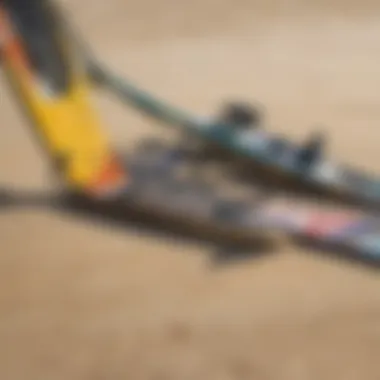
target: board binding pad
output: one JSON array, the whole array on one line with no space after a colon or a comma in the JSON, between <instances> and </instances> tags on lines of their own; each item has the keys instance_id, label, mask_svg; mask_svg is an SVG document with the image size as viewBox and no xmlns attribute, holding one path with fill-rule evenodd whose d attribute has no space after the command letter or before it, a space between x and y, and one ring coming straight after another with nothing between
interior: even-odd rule
<instances>
[{"instance_id":1,"label":"board binding pad","mask_svg":"<svg viewBox=\"0 0 380 380\"><path fill-rule=\"evenodd\" d=\"M221 148L224 153L228 152L236 157L243 158L246 170L251 163L251 173L254 177L257 172L253 169L258 169L261 174L283 184L295 186L299 185L298 189L303 189L320 194L329 194L348 202L357 203L364 205L380 205L380 180L374 175L336 163L326 157L325 146L326 139L323 133L315 131L305 143L298 145L288 139L265 130L260 113L257 109L243 103L227 105L226 110L222 110L221 116L213 118L199 126L200 136ZM249 178L249 172L243 171Z\"/></svg>"}]
</instances>

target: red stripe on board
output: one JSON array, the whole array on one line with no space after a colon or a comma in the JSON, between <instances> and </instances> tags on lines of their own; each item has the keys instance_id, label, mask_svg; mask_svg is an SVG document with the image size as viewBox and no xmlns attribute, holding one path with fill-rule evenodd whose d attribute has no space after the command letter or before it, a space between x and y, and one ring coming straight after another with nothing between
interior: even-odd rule
<instances>
[{"instance_id":1,"label":"red stripe on board","mask_svg":"<svg viewBox=\"0 0 380 380\"><path fill-rule=\"evenodd\" d=\"M331 213L327 212L325 213L320 213L311 216L310 221L307 227L307 233L312 236L324 236L328 235L332 233L337 233L342 230L350 226L357 218L353 214L345 213Z\"/></svg>"}]
</instances>

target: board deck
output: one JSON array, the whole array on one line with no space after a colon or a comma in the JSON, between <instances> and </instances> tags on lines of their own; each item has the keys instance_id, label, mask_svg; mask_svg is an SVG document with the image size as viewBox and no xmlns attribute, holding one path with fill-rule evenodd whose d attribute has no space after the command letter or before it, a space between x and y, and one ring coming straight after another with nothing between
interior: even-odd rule
<instances>
[{"instance_id":1,"label":"board deck","mask_svg":"<svg viewBox=\"0 0 380 380\"><path fill-rule=\"evenodd\" d=\"M254 194L232 195L227 192L225 184L211 182L207 179L184 169L192 167L193 163L187 156L177 158L177 147L168 145L157 154L149 155L140 152L131 154L126 161L131 175L131 184L128 192L110 202L115 204L121 214L131 210L145 211L147 215L158 215L165 220L178 224L185 224L202 234L208 233L238 244L274 239L280 235L290 238L302 238L314 243L353 251L358 258L380 261L380 218L374 215L346 208L334 208L308 201L301 203L295 199L287 197L280 192L271 196L265 196L258 191ZM228 183L232 188L234 183Z\"/></svg>"}]
</instances>

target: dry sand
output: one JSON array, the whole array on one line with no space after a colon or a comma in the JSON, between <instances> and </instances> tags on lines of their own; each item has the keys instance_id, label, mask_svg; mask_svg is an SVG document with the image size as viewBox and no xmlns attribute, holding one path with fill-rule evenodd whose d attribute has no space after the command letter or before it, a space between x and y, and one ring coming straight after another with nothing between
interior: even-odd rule
<instances>
[{"instance_id":1,"label":"dry sand","mask_svg":"<svg viewBox=\"0 0 380 380\"><path fill-rule=\"evenodd\" d=\"M93 225L46 210L18 209L0 215L0 380L205 379L209 380L240 379L316 379L349 380L380 379L380 282L377 272L285 245L271 255L222 266L215 265L212 249L139 235L128 230ZM240 97L262 102L269 109L269 124L297 139L302 139L317 125L326 129L331 137L331 151L342 159L380 172L378 144L380 136L380 5L378 1L214 0L173 1L131 0L62 0L91 42L112 66L175 103L201 113L213 111L225 98ZM0 99L0 182L19 186L45 188L49 183L47 168L23 121L2 85ZM97 97L97 102L115 143L122 141L128 146L143 133L158 131L139 115L129 114L107 97Z\"/></svg>"}]
</instances>

